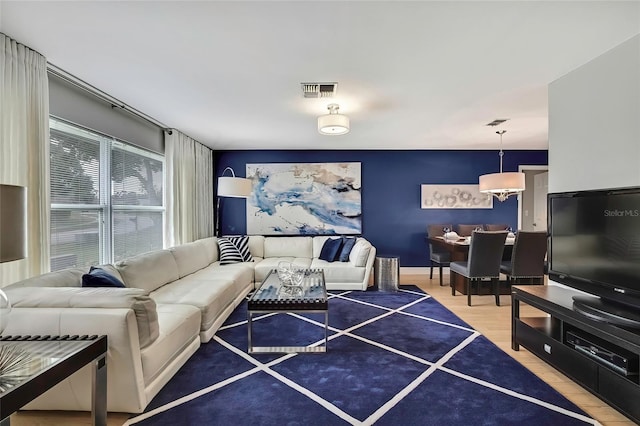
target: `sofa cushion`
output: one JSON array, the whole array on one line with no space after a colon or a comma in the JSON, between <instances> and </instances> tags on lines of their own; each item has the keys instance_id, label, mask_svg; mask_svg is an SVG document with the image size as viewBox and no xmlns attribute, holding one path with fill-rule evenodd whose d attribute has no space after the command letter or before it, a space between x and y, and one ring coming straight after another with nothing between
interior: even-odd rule
<instances>
[{"instance_id":1,"label":"sofa cushion","mask_svg":"<svg viewBox=\"0 0 640 426\"><path fill-rule=\"evenodd\" d=\"M82 276L82 287L104 287L123 288L125 287L121 280L110 274L102 268L90 267L90 271Z\"/></svg>"},{"instance_id":2,"label":"sofa cushion","mask_svg":"<svg viewBox=\"0 0 640 426\"><path fill-rule=\"evenodd\" d=\"M342 237L342 246L337 260L344 262L348 262L350 253L354 246L356 242L356 237Z\"/></svg>"},{"instance_id":3,"label":"sofa cushion","mask_svg":"<svg viewBox=\"0 0 640 426\"><path fill-rule=\"evenodd\" d=\"M150 298L145 290L134 288L89 288L57 287L45 288L17 287L15 288L4 288L14 308L40 307L45 308L127 308L133 310L136 317L140 347L145 347L159 337L159 328L155 302Z\"/></svg>"},{"instance_id":4,"label":"sofa cushion","mask_svg":"<svg viewBox=\"0 0 640 426\"><path fill-rule=\"evenodd\" d=\"M185 278L186 279L211 280L216 279L223 279L228 281L232 281L240 285L241 289L253 282L254 272L254 263L240 263L228 265L221 265L217 262Z\"/></svg>"},{"instance_id":5,"label":"sofa cushion","mask_svg":"<svg viewBox=\"0 0 640 426\"><path fill-rule=\"evenodd\" d=\"M141 288L150 292L169 282L174 281L179 278L178 266L172 253L168 250L159 250L140 255L120 261L116 265L124 282L127 287Z\"/></svg>"},{"instance_id":6,"label":"sofa cushion","mask_svg":"<svg viewBox=\"0 0 640 426\"><path fill-rule=\"evenodd\" d=\"M214 263L219 260L219 250L217 241L217 237L208 237L195 241L196 244L199 244L202 249L205 253L207 260L208 264Z\"/></svg>"},{"instance_id":7,"label":"sofa cushion","mask_svg":"<svg viewBox=\"0 0 640 426\"><path fill-rule=\"evenodd\" d=\"M179 276L182 277L186 276L209 265L210 264L209 257L202 243L198 242L193 242L170 248L169 250L172 254L177 264Z\"/></svg>"},{"instance_id":8,"label":"sofa cushion","mask_svg":"<svg viewBox=\"0 0 640 426\"><path fill-rule=\"evenodd\" d=\"M324 260L328 262L333 262L339 258L340 251L343 242L341 238L328 238L324 243L322 249L320 253L319 259Z\"/></svg>"},{"instance_id":9,"label":"sofa cushion","mask_svg":"<svg viewBox=\"0 0 640 426\"><path fill-rule=\"evenodd\" d=\"M165 371L168 366L183 354L184 350L198 337L200 329L200 313L198 309L189 305L174 304L166 305L161 304L157 305L158 319L160 326L160 334L157 340L150 345L140 351L144 383L150 383Z\"/></svg>"},{"instance_id":10,"label":"sofa cushion","mask_svg":"<svg viewBox=\"0 0 640 426\"><path fill-rule=\"evenodd\" d=\"M247 287L248 283L241 285L232 278L216 278L212 276L210 279L202 279L186 277L162 287L150 295L159 304L184 304L193 306L199 309L201 318L200 319L199 331L203 330L207 330L220 315L234 300L241 290Z\"/></svg>"},{"instance_id":11,"label":"sofa cushion","mask_svg":"<svg viewBox=\"0 0 640 426\"><path fill-rule=\"evenodd\" d=\"M86 272L86 268L70 268L58 271L50 272L14 283L7 287L81 287L82 283L82 277Z\"/></svg>"},{"instance_id":12,"label":"sofa cushion","mask_svg":"<svg viewBox=\"0 0 640 426\"><path fill-rule=\"evenodd\" d=\"M326 284L327 283L355 283L362 282L366 273L366 268L362 267L354 267L350 262L331 262L333 263L318 259L313 259L310 267L313 269L323 269Z\"/></svg>"},{"instance_id":13,"label":"sofa cushion","mask_svg":"<svg viewBox=\"0 0 640 426\"><path fill-rule=\"evenodd\" d=\"M366 265L372 245L368 241L360 237L356 242L349 256L349 261L353 266L360 267L366 266Z\"/></svg>"},{"instance_id":14,"label":"sofa cushion","mask_svg":"<svg viewBox=\"0 0 640 426\"><path fill-rule=\"evenodd\" d=\"M249 249L251 254L253 258L264 258L264 245L265 237L261 235L253 235L249 237Z\"/></svg>"},{"instance_id":15,"label":"sofa cushion","mask_svg":"<svg viewBox=\"0 0 640 426\"><path fill-rule=\"evenodd\" d=\"M264 258L283 257L289 257L312 258L312 237L302 236L297 236L295 237L266 237L264 245Z\"/></svg>"},{"instance_id":16,"label":"sofa cushion","mask_svg":"<svg viewBox=\"0 0 640 426\"><path fill-rule=\"evenodd\" d=\"M266 258L261 261L255 265L254 271L255 277L255 281L256 285L260 285L271 271L277 268L279 262L283 261L292 263L298 266L305 268L311 267L311 258L285 257L276 257L274 258Z\"/></svg>"}]
</instances>

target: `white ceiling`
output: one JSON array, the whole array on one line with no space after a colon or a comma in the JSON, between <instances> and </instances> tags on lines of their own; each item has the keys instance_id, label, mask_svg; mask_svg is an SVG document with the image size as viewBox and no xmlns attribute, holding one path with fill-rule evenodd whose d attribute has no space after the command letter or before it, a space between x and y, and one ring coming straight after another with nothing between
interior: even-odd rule
<instances>
[{"instance_id":1,"label":"white ceiling","mask_svg":"<svg viewBox=\"0 0 640 426\"><path fill-rule=\"evenodd\" d=\"M504 143L505 149L547 149L547 85L640 32L640 1L491 2L365 1L224 2L214 1L0 1L0 31L45 55L50 62L169 126L177 128L205 144L217 149L496 149L500 138L486 124L497 118L509 118ZM316 117L325 113L329 102L340 103L340 112L351 117L351 133L341 136L320 136L316 128ZM300 82L339 82L338 95L334 100L303 99Z\"/></svg>"}]
</instances>

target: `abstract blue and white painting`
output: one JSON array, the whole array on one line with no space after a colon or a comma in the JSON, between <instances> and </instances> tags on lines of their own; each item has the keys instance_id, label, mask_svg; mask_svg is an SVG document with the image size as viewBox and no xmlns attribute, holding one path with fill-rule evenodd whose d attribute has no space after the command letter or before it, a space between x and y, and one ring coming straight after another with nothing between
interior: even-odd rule
<instances>
[{"instance_id":1,"label":"abstract blue and white painting","mask_svg":"<svg viewBox=\"0 0 640 426\"><path fill-rule=\"evenodd\" d=\"M252 194L247 200L247 235L272 235L276 234L311 235L361 234L362 229L361 188L361 162L349 162L347 163L290 163L246 164L246 177L252 180L253 186Z\"/></svg>"}]
</instances>

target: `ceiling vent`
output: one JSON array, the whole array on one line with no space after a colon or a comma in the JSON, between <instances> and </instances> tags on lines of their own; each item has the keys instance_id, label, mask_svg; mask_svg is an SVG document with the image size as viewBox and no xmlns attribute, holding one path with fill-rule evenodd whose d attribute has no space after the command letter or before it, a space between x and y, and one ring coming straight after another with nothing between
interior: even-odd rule
<instances>
[{"instance_id":1,"label":"ceiling vent","mask_svg":"<svg viewBox=\"0 0 640 426\"><path fill-rule=\"evenodd\" d=\"M337 83L333 82L334 83L301 83L304 98L330 98L334 97L337 89Z\"/></svg>"},{"instance_id":2,"label":"ceiling vent","mask_svg":"<svg viewBox=\"0 0 640 426\"><path fill-rule=\"evenodd\" d=\"M490 126L496 126L501 124L507 121L509 119L495 119L495 120L485 125Z\"/></svg>"}]
</instances>

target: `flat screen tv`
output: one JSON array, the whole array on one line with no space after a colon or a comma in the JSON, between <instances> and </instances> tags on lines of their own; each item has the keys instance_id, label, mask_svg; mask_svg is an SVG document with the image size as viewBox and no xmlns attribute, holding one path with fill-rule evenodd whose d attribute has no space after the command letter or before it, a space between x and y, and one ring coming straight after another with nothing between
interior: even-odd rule
<instances>
[{"instance_id":1,"label":"flat screen tv","mask_svg":"<svg viewBox=\"0 0 640 426\"><path fill-rule=\"evenodd\" d=\"M549 279L586 292L592 296L574 297L574 310L594 319L628 327L640 328L640 187L558 193L548 194L548 227L550 235L549 256Z\"/></svg>"}]
</instances>

